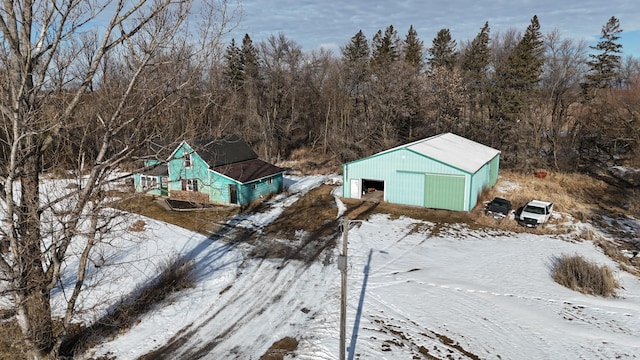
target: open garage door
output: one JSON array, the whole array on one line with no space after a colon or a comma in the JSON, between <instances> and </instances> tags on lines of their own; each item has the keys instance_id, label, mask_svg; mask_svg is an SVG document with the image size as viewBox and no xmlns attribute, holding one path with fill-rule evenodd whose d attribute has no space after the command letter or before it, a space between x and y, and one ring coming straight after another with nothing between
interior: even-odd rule
<instances>
[{"instance_id":1,"label":"open garage door","mask_svg":"<svg viewBox=\"0 0 640 360\"><path fill-rule=\"evenodd\" d=\"M384 181L382 180L362 179L362 185L363 199L371 201L382 201L385 199L384 194L385 187L384 185Z\"/></svg>"},{"instance_id":2,"label":"open garage door","mask_svg":"<svg viewBox=\"0 0 640 360\"><path fill-rule=\"evenodd\" d=\"M425 179L425 207L460 211L464 211L465 189L465 175L426 174Z\"/></svg>"}]
</instances>

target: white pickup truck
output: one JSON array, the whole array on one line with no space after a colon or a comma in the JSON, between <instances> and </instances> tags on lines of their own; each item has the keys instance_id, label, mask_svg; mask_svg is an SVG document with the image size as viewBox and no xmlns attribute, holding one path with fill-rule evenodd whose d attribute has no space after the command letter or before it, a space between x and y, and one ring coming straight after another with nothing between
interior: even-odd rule
<instances>
[{"instance_id":1,"label":"white pickup truck","mask_svg":"<svg viewBox=\"0 0 640 360\"><path fill-rule=\"evenodd\" d=\"M540 224L544 224L548 222L553 211L553 203L544 201L536 200L532 200L525 205L520 213L518 217L518 222L523 226L535 228Z\"/></svg>"}]
</instances>

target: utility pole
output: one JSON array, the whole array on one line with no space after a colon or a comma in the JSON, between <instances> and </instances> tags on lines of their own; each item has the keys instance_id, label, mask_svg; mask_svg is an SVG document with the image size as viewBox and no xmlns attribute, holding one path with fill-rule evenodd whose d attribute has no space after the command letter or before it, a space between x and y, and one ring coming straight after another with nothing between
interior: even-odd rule
<instances>
[{"instance_id":1,"label":"utility pole","mask_svg":"<svg viewBox=\"0 0 640 360\"><path fill-rule=\"evenodd\" d=\"M343 230L343 238L342 243L343 247L342 252L338 259L338 266L341 272L341 301L340 334L340 353L339 360L345 360L346 350L346 308L347 302L346 297L347 293L346 289L347 285L347 258L348 232L349 220L345 215L344 219Z\"/></svg>"}]
</instances>

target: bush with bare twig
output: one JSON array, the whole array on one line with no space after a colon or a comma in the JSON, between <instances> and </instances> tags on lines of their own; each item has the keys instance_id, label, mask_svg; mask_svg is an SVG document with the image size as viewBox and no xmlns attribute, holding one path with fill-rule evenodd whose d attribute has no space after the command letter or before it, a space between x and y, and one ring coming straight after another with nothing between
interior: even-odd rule
<instances>
[{"instance_id":1,"label":"bush with bare twig","mask_svg":"<svg viewBox=\"0 0 640 360\"><path fill-rule=\"evenodd\" d=\"M552 278L558 283L570 289L582 292L582 293L607 297L611 296L615 296L615 290L620 287L614 276L613 272L609 267L590 262L580 255L574 255L572 256L564 255L562 256L553 258L552 267Z\"/></svg>"}]
</instances>

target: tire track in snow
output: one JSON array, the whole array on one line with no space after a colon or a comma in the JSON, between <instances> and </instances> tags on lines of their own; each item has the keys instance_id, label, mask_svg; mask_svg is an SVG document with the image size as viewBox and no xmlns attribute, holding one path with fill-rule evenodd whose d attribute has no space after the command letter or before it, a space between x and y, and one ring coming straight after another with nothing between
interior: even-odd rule
<instances>
[{"instance_id":1,"label":"tire track in snow","mask_svg":"<svg viewBox=\"0 0 640 360\"><path fill-rule=\"evenodd\" d=\"M232 359L234 355L239 359L244 359L241 349L223 349L216 351L214 350L254 320L264 318L270 307L282 300L285 295L302 279L312 263L301 266L294 266L295 272L282 271L292 261L298 265L302 263L296 260L269 260L263 259L257 264L246 268L231 281L233 285L225 292L221 294L216 302L203 311L199 321L184 328L164 346L153 353L156 359L197 359L214 355L218 358ZM257 343L261 341L269 346L273 342L269 334L258 334L259 338L253 341ZM209 338L203 341L198 335L203 333L206 328ZM287 318L279 318L277 323L287 323ZM271 272L268 278L264 278L264 272ZM296 310L296 305L291 307Z\"/></svg>"},{"instance_id":2,"label":"tire track in snow","mask_svg":"<svg viewBox=\"0 0 640 360\"><path fill-rule=\"evenodd\" d=\"M511 338L524 338L540 352L536 356L553 357L553 349L560 346L552 335L531 330L545 327L537 325L527 325L545 320L536 317L534 308L529 316L521 309L531 307L552 307L546 313L551 314L555 313L564 317L567 322L582 323L603 332L603 339L607 338L606 333L622 333L628 335L629 339L637 338L638 332L632 324L637 316L627 311L613 311L592 306L582 305L569 301L541 296L521 295L513 293L499 293L453 285L417 282L424 287L415 293L416 298L422 298L428 309L429 293L434 297L446 297L450 299L448 315L444 317L438 309L431 316L427 310L425 317L429 322L434 321L440 330L434 329L432 325L424 328L436 334L442 330L447 337L466 342L465 348L483 357L500 355L510 357L516 355L504 353L504 349L510 349L512 345ZM375 302L374 308L379 306L389 319L403 323L407 323L413 320L400 308L374 293L367 295L369 302ZM590 357L601 351L608 351L583 343L562 343L563 347L572 349L575 354ZM403 284L412 279L400 279L369 287L380 291L387 287L392 288L396 285ZM483 338L492 338L496 340L489 344L474 343L468 339L478 332L483 333ZM494 310L488 313L486 309L492 308L492 302ZM600 354L597 358L608 358ZM482 317L473 316L482 313ZM526 318L517 318L524 314Z\"/></svg>"}]
</instances>

